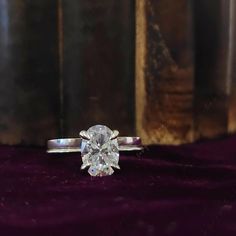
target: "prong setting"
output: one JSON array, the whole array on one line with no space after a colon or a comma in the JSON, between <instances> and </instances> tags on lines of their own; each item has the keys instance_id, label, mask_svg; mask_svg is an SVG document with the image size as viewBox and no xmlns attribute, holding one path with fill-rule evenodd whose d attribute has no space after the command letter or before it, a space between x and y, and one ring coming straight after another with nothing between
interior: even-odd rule
<instances>
[{"instance_id":1,"label":"prong setting","mask_svg":"<svg viewBox=\"0 0 236 236\"><path fill-rule=\"evenodd\" d=\"M88 131L82 130L79 134L81 138L82 138L86 140L90 140L90 137L88 133L86 132Z\"/></svg>"},{"instance_id":2,"label":"prong setting","mask_svg":"<svg viewBox=\"0 0 236 236\"><path fill-rule=\"evenodd\" d=\"M113 131L106 126L102 125L96 125L91 127L86 131L81 131L80 134L82 138L81 146L81 150L82 164L81 169L86 169L84 168L89 167L88 172L91 176L107 176L113 174L114 171L113 168L119 169L119 148L117 138L119 132L115 130Z\"/></svg>"},{"instance_id":3,"label":"prong setting","mask_svg":"<svg viewBox=\"0 0 236 236\"><path fill-rule=\"evenodd\" d=\"M84 162L81 166L81 170L82 170L89 166L91 164L85 163Z\"/></svg>"},{"instance_id":4,"label":"prong setting","mask_svg":"<svg viewBox=\"0 0 236 236\"><path fill-rule=\"evenodd\" d=\"M119 131L117 130L113 130L113 132L110 139L112 140L117 138L119 134Z\"/></svg>"}]
</instances>

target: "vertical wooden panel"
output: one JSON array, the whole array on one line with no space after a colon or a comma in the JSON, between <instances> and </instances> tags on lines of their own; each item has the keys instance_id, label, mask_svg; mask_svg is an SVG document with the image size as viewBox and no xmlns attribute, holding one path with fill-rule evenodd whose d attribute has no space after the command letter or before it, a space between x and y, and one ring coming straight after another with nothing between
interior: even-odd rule
<instances>
[{"instance_id":1,"label":"vertical wooden panel","mask_svg":"<svg viewBox=\"0 0 236 236\"><path fill-rule=\"evenodd\" d=\"M168 143L177 144L192 141L193 137L193 71L194 67L193 58L193 45L192 26L191 1L183 0L179 1L171 0L147 0L136 0L136 17L137 21L136 46L136 105L137 127L138 133L146 144L159 143Z\"/></svg>"},{"instance_id":2,"label":"vertical wooden panel","mask_svg":"<svg viewBox=\"0 0 236 236\"><path fill-rule=\"evenodd\" d=\"M46 139L57 134L58 124L58 72L58 52L57 29L57 4L56 0L36 0L32 1L26 0L0 0L0 76L1 80L0 91L0 142L7 144L44 144Z\"/></svg>"},{"instance_id":3,"label":"vertical wooden panel","mask_svg":"<svg viewBox=\"0 0 236 236\"><path fill-rule=\"evenodd\" d=\"M229 132L236 132L236 65L236 14L236 2L233 0L229 0L229 15L228 13L229 18L228 29L229 33L228 48L228 82L227 89L229 93L229 125L228 123Z\"/></svg>"},{"instance_id":4,"label":"vertical wooden panel","mask_svg":"<svg viewBox=\"0 0 236 236\"><path fill-rule=\"evenodd\" d=\"M132 0L102 0L98 1L90 0L63 0L64 44L63 71L65 102L65 121L66 135L77 135L81 129L85 129L94 124L99 123L106 124L111 127L119 129L124 134L132 134L134 131L134 81L133 77L134 63L134 4Z\"/></svg>"},{"instance_id":5,"label":"vertical wooden panel","mask_svg":"<svg viewBox=\"0 0 236 236\"><path fill-rule=\"evenodd\" d=\"M228 130L228 105L227 80L228 32L228 13L229 7L228 5L229 1L219 0L197 0L194 2L195 20L195 30L196 52L196 68L195 91L195 124L196 138L214 137L222 134L226 134Z\"/></svg>"}]
</instances>

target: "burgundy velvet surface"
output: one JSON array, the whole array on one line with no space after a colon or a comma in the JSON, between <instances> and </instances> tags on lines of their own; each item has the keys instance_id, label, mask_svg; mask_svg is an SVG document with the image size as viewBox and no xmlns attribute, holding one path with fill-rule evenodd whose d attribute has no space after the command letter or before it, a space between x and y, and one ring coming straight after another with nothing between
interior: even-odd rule
<instances>
[{"instance_id":1,"label":"burgundy velvet surface","mask_svg":"<svg viewBox=\"0 0 236 236\"><path fill-rule=\"evenodd\" d=\"M151 147L147 148L141 157L136 154L122 155L120 162L121 170L115 172L114 176L99 178L91 178L86 171L80 172L81 161L79 154L67 155L53 155L46 154L44 149L0 146L0 236L11 235L57 236L72 235L130 235L141 236L150 235L206 236L225 235L236 235L236 135L220 140L187 145L178 147L162 146Z\"/></svg>"}]
</instances>

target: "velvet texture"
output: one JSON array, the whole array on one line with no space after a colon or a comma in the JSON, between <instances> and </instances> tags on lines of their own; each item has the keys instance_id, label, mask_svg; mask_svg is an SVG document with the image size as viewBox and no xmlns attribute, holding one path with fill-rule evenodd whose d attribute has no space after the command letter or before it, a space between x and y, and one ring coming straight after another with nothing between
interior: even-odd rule
<instances>
[{"instance_id":1,"label":"velvet texture","mask_svg":"<svg viewBox=\"0 0 236 236\"><path fill-rule=\"evenodd\" d=\"M57 236L86 235L130 235L140 236L149 235L207 236L226 235L236 236L236 135L220 140L186 145L178 147L164 146L147 147L142 156L138 153L134 154L122 154L120 162L121 170L116 170L114 176L99 178L91 178L86 171L80 171L81 160L79 154L67 155L58 155L46 154L44 149L0 146L0 236L11 235Z\"/></svg>"}]
</instances>

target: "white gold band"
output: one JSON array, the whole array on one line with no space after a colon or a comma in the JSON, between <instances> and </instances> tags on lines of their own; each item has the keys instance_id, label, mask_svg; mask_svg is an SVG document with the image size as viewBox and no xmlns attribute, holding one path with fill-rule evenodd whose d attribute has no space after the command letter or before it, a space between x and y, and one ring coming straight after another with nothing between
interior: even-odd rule
<instances>
[{"instance_id":1,"label":"white gold band","mask_svg":"<svg viewBox=\"0 0 236 236\"><path fill-rule=\"evenodd\" d=\"M48 149L47 152L50 153L63 153L80 152L81 140L83 139L79 138L63 138L59 139L54 139L48 140L47 145ZM141 142L141 138L139 137L119 137L117 138L119 146L119 151L135 151L142 150L143 148Z\"/></svg>"}]
</instances>

